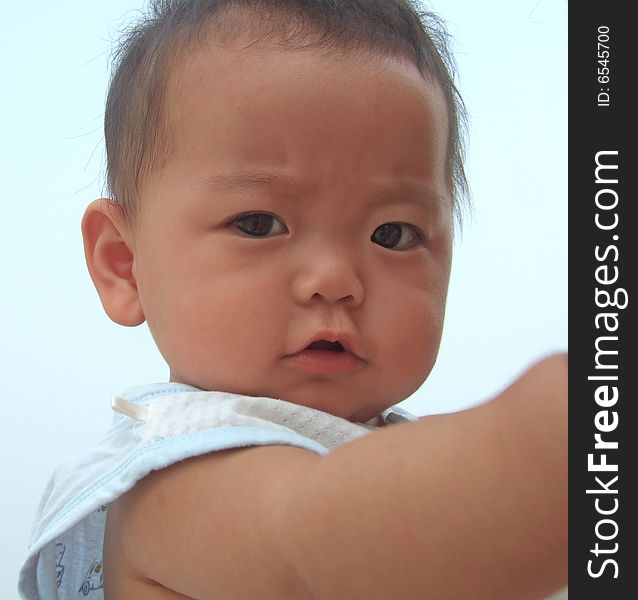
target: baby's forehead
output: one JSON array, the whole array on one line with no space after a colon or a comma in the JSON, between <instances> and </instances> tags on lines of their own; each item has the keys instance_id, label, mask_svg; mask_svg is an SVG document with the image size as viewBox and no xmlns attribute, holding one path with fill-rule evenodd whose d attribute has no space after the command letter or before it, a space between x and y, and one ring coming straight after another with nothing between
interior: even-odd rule
<instances>
[{"instance_id":1,"label":"baby's forehead","mask_svg":"<svg viewBox=\"0 0 638 600\"><path fill-rule=\"evenodd\" d=\"M342 88L347 89L363 76L373 81L400 62L408 67L421 88L441 88L444 98L440 115L449 128L450 146L448 171L455 186L457 174L463 175L458 149L459 141L457 113L448 75L430 38L425 24L417 25L418 20L397 24L387 39L375 33L386 28L385 18L394 19L409 9L408 4L394 7L373 23L366 23L364 15L373 8L331 7L328 22L318 18L310 5L301 7L276 0L265 4L258 2L246 9L232 3L193 19L172 18L158 28L144 33L150 41L143 42L145 55L140 55L142 62L149 60L149 68L128 72L128 62L123 62L122 77L115 76L109 95L113 100L107 108L106 132L110 190L132 214L148 177L153 177L192 133L184 124L194 111L192 98L207 94L197 109L218 103L232 81L235 85L231 106L247 120L258 120L251 102L254 97L265 99L276 97L281 87L305 72L302 64L297 71L276 69L278 62L272 58L312 56L322 61L322 71L350 64L349 76L342 80ZM237 86L238 66L259 65L260 87L251 86L251 80L244 78L243 85ZM373 56L377 59L376 71L362 75L360 67ZM215 57L194 75L192 67L203 57ZM290 111L298 110L298 99L290 97L285 103ZM392 85L377 91L379 96L393 94ZM320 91L314 82L308 81L307 91ZM216 122L223 123L226 117L222 109Z\"/></svg>"},{"instance_id":2,"label":"baby's forehead","mask_svg":"<svg viewBox=\"0 0 638 600\"><path fill-rule=\"evenodd\" d=\"M167 53L164 69L164 76L167 88L176 88L183 84L196 85L207 78L214 78L221 89L237 68L250 64L258 65L265 80L270 75L270 85L260 90L264 94L273 93L283 77L295 77L303 75L302 68L309 58L320 61L324 70L334 72L345 65L350 67L349 77L356 77L362 66L374 59L376 63L376 73L380 74L393 68L399 63L425 86L442 87L437 78L428 73L424 73L411 55L398 49L394 52L389 52L385 49L368 45L346 47L345 42L327 46L311 43L297 45L283 44L276 39L258 37L252 41L245 33L221 43L213 29L210 34L183 40L176 39L174 49ZM290 62L291 57L299 57L299 71L283 74L272 69L282 62ZM204 70L198 72L199 82L185 77L203 61L207 62Z\"/></svg>"},{"instance_id":3,"label":"baby's forehead","mask_svg":"<svg viewBox=\"0 0 638 600\"><path fill-rule=\"evenodd\" d=\"M455 188L465 189L459 123L459 108L450 74L442 57L447 56L443 41L443 55L433 42L432 34L440 41L441 23L430 13L417 13L408 0L365 4L324 2L291 3L287 0L257 0L251 3L183 0L165 4L157 0L150 15L125 36L116 56L117 67L112 78L105 119L109 192L124 208L127 215L134 215L148 177L154 176L173 153L181 133L188 133L181 120L188 111L188 97L202 88L201 81L185 78L186 65L203 52L223 52L232 49L246 62L257 62L274 47L293 55L313 53L323 58L326 65L363 60L372 55L388 60L404 60L420 78L420 87L442 86L450 138L448 169ZM200 79L214 79L219 89L223 89L228 78L233 76L234 64L219 61L200 74ZM295 74L279 72L263 82L262 87L249 93L265 98L271 98L282 81L289 80ZM251 94L236 94L236 104L246 119L252 118ZM291 98L287 104L292 111L297 103ZM351 77L356 78L357 70L351 69ZM252 54L242 50L260 50ZM218 100L211 94L210 103Z\"/></svg>"},{"instance_id":4,"label":"baby's forehead","mask_svg":"<svg viewBox=\"0 0 638 600\"><path fill-rule=\"evenodd\" d=\"M197 127L218 125L220 131L209 131L212 138L222 130L232 135L227 125L232 121L237 132L244 131L259 137L255 143L272 144L285 135L307 135L312 133L322 140L331 126L335 128L334 135L350 132L357 126L361 129L379 128L379 121L386 121L386 128L400 127L401 121L409 118L418 121L429 118L433 127L447 122L447 108L440 86L435 82L424 79L417 67L402 58L368 53L326 54L315 49L292 51L271 45L239 50L213 47L203 48L189 54L176 70L166 97L167 107L177 119L176 125L190 124ZM313 127L313 120L320 119L325 128ZM199 128L190 135L202 133ZM264 137L270 132L274 137ZM402 113L407 107L410 113Z\"/></svg>"},{"instance_id":5,"label":"baby's forehead","mask_svg":"<svg viewBox=\"0 0 638 600\"><path fill-rule=\"evenodd\" d=\"M200 109L213 107L215 103L226 103L229 110L244 112L246 121L252 118L258 101L270 98L286 103L294 110L308 105L307 100L312 95L320 96L326 83L337 86L354 94L368 89L372 92L370 102L381 96L396 96L398 88L410 87L410 93L421 95L424 113L431 108L427 105L435 104L441 118L448 124L447 105L441 85L432 77L424 76L412 60L400 54L390 55L377 50L304 48L289 49L273 43L263 43L247 47L207 43L202 45L191 46L173 60L167 78L164 95L164 107L167 118L179 129L179 119L192 117L193 101L198 100ZM295 82L305 82L296 88L296 95L284 95L281 90L292 89ZM320 73L323 77L312 77L308 73ZM222 111L220 119L226 118Z\"/></svg>"},{"instance_id":6,"label":"baby's forehead","mask_svg":"<svg viewBox=\"0 0 638 600\"><path fill-rule=\"evenodd\" d=\"M171 155L158 178L174 183L176 198L186 189L195 189L200 195L225 201L238 194L244 197L303 198L314 204L323 196L356 197L363 201L393 194L427 199L451 196L446 156L448 131L445 102L438 86L428 85L416 67L404 61L375 56L326 56L316 51L292 52L278 48L254 48L239 51L206 47L190 54L181 65L167 102L171 117Z\"/></svg>"},{"instance_id":7,"label":"baby's forehead","mask_svg":"<svg viewBox=\"0 0 638 600\"><path fill-rule=\"evenodd\" d=\"M342 194L343 190L367 198L401 192L414 197L445 199L439 203L447 212L451 205L451 183L447 157L448 131L445 101L438 85L428 83L409 61L378 55L322 53L316 50L292 51L271 45L237 50L208 44L188 52L177 65L165 99L167 159L156 168L150 179L166 181L179 170L180 185L196 186L210 197L223 199L232 195L311 198L319 187L324 194ZM431 181L431 185L402 186L401 181L409 178ZM152 202L152 189L156 189L152 181L141 190L145 202ZM379 185L371 179L378 175Z\"/></svg>"}]
</instances>

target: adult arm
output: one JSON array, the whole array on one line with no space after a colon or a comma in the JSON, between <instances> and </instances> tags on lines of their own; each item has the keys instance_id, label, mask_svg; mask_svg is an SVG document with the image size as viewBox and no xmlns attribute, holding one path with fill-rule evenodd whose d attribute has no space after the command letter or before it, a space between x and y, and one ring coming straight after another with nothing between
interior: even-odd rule
<instances>
[{"instance_id":1,"label":"adult arm","mask_svg":"<svg viewBox=\"0 0 638 600\"><path fill-rule=\"evenodd\" d=\"M105 550L105 598L117 598L118 580L130 576L143 583L172 590L190 598L311 598L317 600L411 598L541 598L565 585L567 569L567 446L566 358L560 355L538 363L494 400L464 412L429 417L418 422L389 427L344 446L324 458L300 449L280 446L251 448L213 454L189 460L148 476L109 509Z\"/></svg>"}]
</instances>

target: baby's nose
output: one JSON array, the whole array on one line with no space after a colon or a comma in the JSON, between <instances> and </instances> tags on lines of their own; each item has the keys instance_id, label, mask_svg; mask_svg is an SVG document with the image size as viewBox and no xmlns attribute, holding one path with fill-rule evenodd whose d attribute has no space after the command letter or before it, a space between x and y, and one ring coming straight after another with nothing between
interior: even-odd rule
<instances>
[{"instance_id":1,"label":"baby's nose","mask_svg":"<svg viewBox=\"0 0 638 600\"><path fill-rule=\"evenodd\" d=\"M293 296L296 301L303 304L319 299L329 303L343 302L352 307L360 306L366 296L363 284L353 264L345 257L334 252L329 254L323 254L310 260L305 260L294 279L292 287Z\"/></svg>"}]
</instances>

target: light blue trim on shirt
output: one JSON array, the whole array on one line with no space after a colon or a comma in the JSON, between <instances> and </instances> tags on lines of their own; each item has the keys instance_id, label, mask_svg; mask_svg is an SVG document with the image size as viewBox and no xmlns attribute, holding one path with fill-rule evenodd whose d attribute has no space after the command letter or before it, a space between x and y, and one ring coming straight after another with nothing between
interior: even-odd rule
<instances>
[{"instance_id":1,"label":"light blue trim on shirt","mask_svg":"<svg viewBox=\"0 0 638 600\"><path fill-rule=\"evenodd\" d=\"M211 452L249 446L270 445L286 445L298 447L322 455L330 451L318 442L292 431L283 431L267 427L228 426L196 431L187 434L144 442L136 438L132 420L115 412L113 425L103 440L85 453L81 459L70 459L57 469L48 485L40 505L30 547L19 577L19 593L26 600L52 600L68 596L59 596L55 584L55 573L43 565L38 566L41 552L62 535L78 525L102 507L114 501L152 471L161 469L182 460ZM180 384L167 383L147 385L126 390L121 396L131 402L146 404L157 397L184 392L201 392L197 388ZM91 593L90 600L102 600L101 589ZM77 480L82 473L84 482Z\"/></svg>"}]
</instances>

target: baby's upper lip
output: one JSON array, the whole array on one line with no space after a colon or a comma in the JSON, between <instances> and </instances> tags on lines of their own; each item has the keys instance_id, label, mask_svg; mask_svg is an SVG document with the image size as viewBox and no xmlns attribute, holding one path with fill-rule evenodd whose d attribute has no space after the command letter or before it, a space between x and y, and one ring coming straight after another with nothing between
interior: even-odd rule
<instances>
[{"instance_id":1,"label":"baby's upper lip","mask_svg":"<svg viewBox=\"0 0 638 600\"><path fill-rule=\"evenodd\" d=\"M312 344L319 341L336 342L340 343L344 350L363 360L364 360L359 349L359 345L355 338L351 333L344 331L325 330L314 334L308 338L300 345L297 348L291 355L297 354L307 349Z\"/></svg>"}]
</instances>

